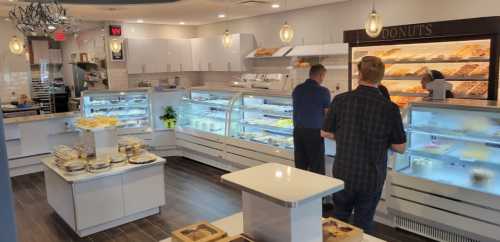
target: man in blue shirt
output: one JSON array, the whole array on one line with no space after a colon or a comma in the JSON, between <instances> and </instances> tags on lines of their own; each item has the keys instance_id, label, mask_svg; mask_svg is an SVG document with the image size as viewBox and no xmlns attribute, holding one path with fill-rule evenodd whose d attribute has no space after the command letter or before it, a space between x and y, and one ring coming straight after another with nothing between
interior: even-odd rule
<instances>
[{"instance_id":1,"label":"man in blue shirt","mask_svg":"<svg viewBox=\"0 0 500 242\"><path fill-rule=\"evenodd\" d=\"M293 101L294 140L295 160L295 164L296 168L306 170L320 174L325 176L325 151L324 140L321 136L321 129L323 126L324 117L330 105L330 91L326 88L321 86L325 78L327 71L323 65L318 64L311 67L309 77L306 81L295 88L292 95Z\"/></svg>"}]
</instances>

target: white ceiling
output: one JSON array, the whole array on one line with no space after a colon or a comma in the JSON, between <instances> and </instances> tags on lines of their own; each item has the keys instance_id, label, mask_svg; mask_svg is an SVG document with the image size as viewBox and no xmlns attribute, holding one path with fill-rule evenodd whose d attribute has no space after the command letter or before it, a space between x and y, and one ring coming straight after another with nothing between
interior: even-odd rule
<instances>
[{"instance_id":1,"label":"white ceiling","mask_svg":"<svg viewBox=\"0 0 500 242\"><path fill-rule=\"evenodd\" d=\"M135 22L140 18L146 23L172 24L176 25L183 21L186 25L202 25L230 19L236 19L262 15L315 6L337 2L348 1L348 0L287 0L285 9L285 0L256 0L259 2L265 2L260 4L241 4L244 0L182 0L178 2L162 4L111 5L65 5L69 12L69 15L78 17L84 20L95 21L107 20L108 21ZM8 12L12 5L8 0L0 0L0 16L7 16ZM218 19L217 14L226 12L227 18L223 19ZM277 9L270 8L272 3L277 3L282 6Z\"/></svg>"}]
</instances>

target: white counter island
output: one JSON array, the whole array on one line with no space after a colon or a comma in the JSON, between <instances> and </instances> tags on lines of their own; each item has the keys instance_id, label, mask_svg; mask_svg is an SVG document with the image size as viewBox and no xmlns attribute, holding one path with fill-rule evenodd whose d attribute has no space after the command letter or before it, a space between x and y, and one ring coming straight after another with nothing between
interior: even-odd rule
<instances>
[{"instance_id":1,"label":"white counter island","mask_svg":"<svg viewBox=\"0 0 500 242\"><path fill-rule=\"evenodd\" d=\"M65 222L81 237L89 235L139 219L159 213L161 206L165 205L164 166L166 160L158 156L155 162L140 165L128 164L98 173L86 173L75 175L68 175L56 166L52 157L42 159L44 169L48 203Z\"/></svg>"}]
</instances>

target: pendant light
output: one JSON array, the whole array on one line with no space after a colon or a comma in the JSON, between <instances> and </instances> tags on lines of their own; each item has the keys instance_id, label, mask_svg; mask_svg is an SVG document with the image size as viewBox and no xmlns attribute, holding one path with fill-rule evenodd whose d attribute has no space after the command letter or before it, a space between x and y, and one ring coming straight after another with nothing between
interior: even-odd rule
<instances>
[{"instance_id":1,"label":"pendant light","mask_svg":"<svg viewBox=\"0 0 500 242\"><path fill-rule=\"evenodd\" d=\"M118 38L113 38L112 40L111 38L110 44L110 48L113 53L119 53L122 49L122 44L121 40L117 39Z\"/></svg>"},{"instance_id":2,"label":"pendant light","mask_svg":"<svg viewBox=\"0 0 500 242\"><path fill-rule=\"evenodd\" d=\"M226 21L226 29L223 35L223 37L222 39L224 48L231 48L232 44L232 36L228 28L227 27L227 19ZM226 1L225 6L225 14L227 17L228 13L228 6Z\"/></svg>"},{"instance_id":3,"label":"pendant light","mask_svg":"<svg viewBox=\"0 0 500 242\"><path fill-rule=\"evenodd\" d=\"M286 20L284 24L281 28L279 33L281 41L286 44L287 44L291 43L294 37L294 30L291 25L288 24ZM285 0L285 11L287 8L287 1Z\"/></svg>"},{"instance_id":4,"label":"pendant light","mask_svg":"<svg viewBox=\"0 0 500 242\"><path fill-rule=\"evenodd\" d=\"M226 29L223 36L223 46L226 48L231 48L232 44L232 36L228 29Z\"/></svg>"},{"instance_id":5,"label":"pendant light","mask_svg":"<svg viewBox=\"0 0 500 242\"><path fill-rule=\"evenodd\" d=\"M21 55L24 51L24 42L16 36L13 36L9 42L9 48L12 53L16 55Z\"/></svg>"},{"instance_id":6,"label":"pendant light","mask_svg":"<svg viewBox=\"0 0 500 242\"><path fill-rule=\"evenodd\" d=\"M383 28L383 24L381 16L378 14L375 8L375 0L373 0L372 9L365 24L365 30L368 36L375 38L379 36Z\"/></svg>"}]
</instances>

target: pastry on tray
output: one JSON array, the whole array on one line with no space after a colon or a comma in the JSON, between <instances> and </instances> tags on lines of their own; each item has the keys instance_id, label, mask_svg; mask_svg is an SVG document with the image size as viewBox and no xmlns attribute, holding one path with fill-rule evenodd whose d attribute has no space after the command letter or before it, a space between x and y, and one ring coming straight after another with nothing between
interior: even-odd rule
<instances>
[{"instance_id":1,"label":"pastry on tray","mask_svg":"<svg viewBox=\"0 0 500 242\"><path fill-rule=\"evenodd\" d=\"M143 153L143 154L131 157L129 160L129 163L134 164L145 164L154 162L157 159L156 156L150 153Z\"/></svg>"},{"instance_id":2,"label":"pastry on tray","mask_svg":"<svg viewBox=\"0 0 500 242\"><path fill-rule=\"evenodd\" d=\"M468 95L473 96L483 96L487 95L488 91L488 83L486 82L480 82L472 88L469 92Z\"/></svg>"},{"instance_id":3,"label":"pastry on tray","mask_svg":"<svg viewBox=\"0 0 500 242\"><path fill-rule=\"evenodd\" d=\"M478 67L479 67L479 64L464 64L459 70L453 74L453 76L458 77L463 77L467 76Z\"/></svg>"},{"instance_id":4,"label":"pastry on tray","mask_svg":"<svg viewBox=\"0 0 500 242\"><path fill-rule=\"evenodd\" d=\"M404 67L394 67L389 70L388 71L386 75L392 77L400 77L407 76L405 75L411 71L411 69L410 68Z\"/></svg>"},{"instance_id":5,"label":"pastry on tray","mask_svg":"<svg viewBox=\"0 0 500 242\"><path fill-rule=\"evenodd\" d=\"M255 53L255 57L267 57L274 56L272 55L280 49L278 48L258 48Z\"/></svg>"},{"instance_id":6,"label":"pastry on tray","mask_svg":"<svg viewBox=\"0 0 500 242\"><path fill-rule=\"evenodd\" d=\"M460 96L467 96L467 95L471 89L472 90L477 84L477 82L475 81L462 81L464 82L460 82L460 84L456 85L453 86L453 88L452 92L457 95Z\"/></svg>"},{"instance_id":7,"label":"pastry on tray","mask_svg":"<svg viewBox=\"0 0 500 242\"><path fill-rule=\"evenodd\" d=\"M226 237L226 233L220 229L215 226L210 224L207 222L202 222L196 224L190 225L172 232L171 237L172 235L172 242L214 242L218 241L223 238Z\"/></svg>"},{"instance_id":8,"label":"pastry on tray","mask_svg":"<svg viewBox=\"0 0 500 242\"><path fill-rule=\"evenodd\" d=\"M442 73L445 77L446 78L453 76L453 74L457 72L457 68L452 67L448 67L441 70Z\"/></svg>"},{"instance_id":9,"label":"pastry on tray","mask_svg":"<svg viewBox=\"0 0 500 242\"><path fill-rule=\"evenodd\" d=\"M420 67L416 69L407 75L412 76L419 77L427 73L428 72L428 68L429 67L424 66Z\"/></svg>"},{"instance_id":10,"label":"pastry on tray","mask_svg":"<svg viewBox=\"0 0 500 242\"><path fill-rule=\"evenodd\" d=\"M484 64L480 66L473 71L468 74L472 77L478 77L487 78L489 74L489 66L488 64Z\"/></svg>"},{"instance_id":11,"label":"pastry on tray","mask_svg":"<svg viewBox=\"0 0 500 242\"><path fill-rule=\"evenodd\" d=\"M492 179L495 175L494 172L488 169L484 168L473 168L471 171L471 181L475 184L482 184L486 183Z\"/></svg>"},{"instance_id":12,"label":"pastry on tray","mask_svg":"<svg viewBox=\"0 0 500 242\"><path fill-rule=\"evenodd\" d=\"M361 242L363 239L363 231L360 229L351 225L336 219L331 218L327 218L322 221L323 241L326 242Z\"/></svg>"},{"instance_id":13,"label":"pastry on tray","mask_svg":"<svg viewBox=\"0 0 500 242\"><path fill-rule=\"evenodd\" d=\"M381 57L384 60L390 60L397 59L398 54L402 51L401 50L400 48L394 48L389 50L388 50L383 53Z\"/></svg>"},{"instance_id":14,"label":"pastry on tray","mask_svg":"<svg viewBox=\"0 0 500 242\"><path fill-rule=\"evenodd\" d=\"M421 85L416 85L411 87L403 90L405 91L403 92L410 93L414 93L423 94L428 93L428 91L422 88Z\"/></svg>"}]
</instances>

